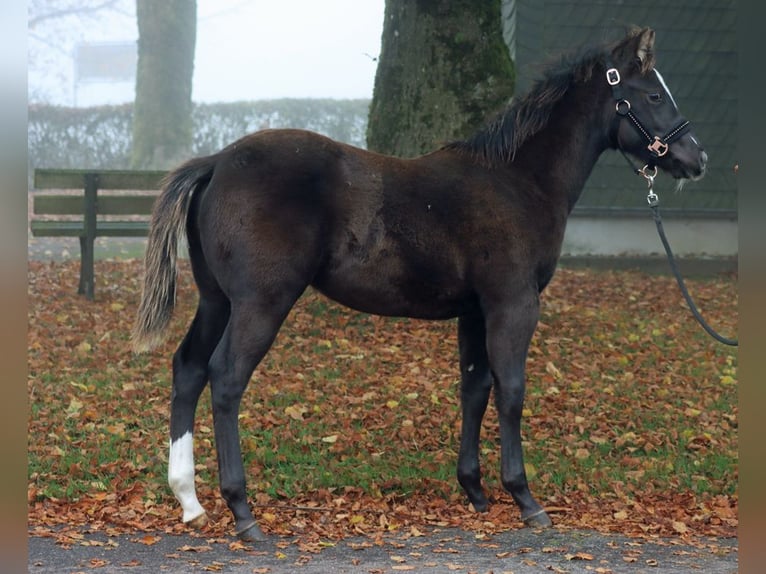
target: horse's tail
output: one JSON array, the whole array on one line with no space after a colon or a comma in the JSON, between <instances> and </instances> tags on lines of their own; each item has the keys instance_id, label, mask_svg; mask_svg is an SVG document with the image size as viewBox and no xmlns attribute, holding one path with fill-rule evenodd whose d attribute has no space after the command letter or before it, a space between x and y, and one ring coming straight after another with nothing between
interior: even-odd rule
<instances>
[{"instance_id":1,"label":"horse's tail","mask_svg":"<svg viewBox=\"0 0 766 574\"><path fill-rule=\"evenodd\" d=\"M175 305L178 245L186 230L187 217L193 193L209 182L215 166L215 156L191 159L167 175L162 182L162 190L156 201L152 214L145 257L145 275L141 300L131 338L134 352L147 352L162 342Z\"/></svg>"}]
</instances>

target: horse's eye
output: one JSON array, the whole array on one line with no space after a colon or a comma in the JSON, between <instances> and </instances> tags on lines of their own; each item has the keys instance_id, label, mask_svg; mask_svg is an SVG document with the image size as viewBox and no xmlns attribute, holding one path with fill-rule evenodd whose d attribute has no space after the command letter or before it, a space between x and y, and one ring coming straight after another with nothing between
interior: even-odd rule
<instances>
[{"instance_id":1,"label":"horse's eye","mask_svg":"<svg viewBox=\"0 0 766 574\"><path fill-rule=\"evenodd\" d=\"M663 98L661 93L651 93L647 96L651 102L657 103L661 102Z\"/></svg>"}]
</instances>

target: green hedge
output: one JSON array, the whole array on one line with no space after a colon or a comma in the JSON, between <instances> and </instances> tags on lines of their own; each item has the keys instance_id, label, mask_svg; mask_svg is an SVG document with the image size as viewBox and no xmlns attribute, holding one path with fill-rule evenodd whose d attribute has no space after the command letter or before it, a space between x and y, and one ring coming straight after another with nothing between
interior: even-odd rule
<instances>
[{"instance_id":1,"label":"green hedge","mask_svg":"<svg viewBox=\"0 0 766 574\"><path fill-rule=\"evenodd\" d=\"M266 128L292 127L309 129L359 147L366 147L365 136L370 100L281 99L249 102L198 104L193 109L194 137L192 155L210 154L248 133ZM37 167L123 169L129 169L132 126L132 104L86 108L67 108L47 106L30 106L28 118L28 171L30 188L33 169ZM734 163L735 157L718 158L718 165L702 181L690 183L681 194L675 191L676 181L665 175L658 178L656 189L665 207L697 209L731 210L737 207L737 182L733 170L721 167ZM604 154L588 183L578 206L632 207L639 209L645 207L645 183L630 173L622 157L616 152Z\"/></svg>"},{"instance_id":2,"label":"green hedge","mask_svg":"<svg viewBox=\"0 0 766 574\"><path fill-rule=\"evenodd\" d=\"M249 102L195 104L193 111L194 134L192 155L203 155L212 153L244 135L260 129L288 127L308 129L359 147L366 147L365 136L369 103L367 99L340 100L322 99L281 99ZM30 106L28 118L28 167L30 184L33 169L39 167L74 168L128 169L130 165L130 153L132 129L132 103L118 106L104 106L88 108L70 108L40 105Z\"/></svg>"}]
</instances>

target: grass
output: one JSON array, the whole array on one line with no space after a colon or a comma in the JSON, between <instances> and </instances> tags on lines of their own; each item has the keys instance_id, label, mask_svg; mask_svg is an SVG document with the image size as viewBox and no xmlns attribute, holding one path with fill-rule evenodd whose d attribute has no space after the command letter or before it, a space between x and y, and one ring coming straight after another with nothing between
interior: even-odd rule
<instances>
[{"instance_id":1,"label":"grass","mask_svg":"<svg viewBox=\"0 0 766 574\"><path fill-rule=\"evenodd\" d=\"M702 506L720 495L737 500L737 352L711 343L697 327L666 302L673 278L626 273L615 275L582 271L561 272L544 297L541 324L531 346L527 368L528 386L523 425L524 453L533 492L546 505L601 508L603 498L637 501L659 513L679 493L697 496ZM294 309L247 390L240 411L240 429L249 490L275 500L305 499L315 493L353 488L367 496L464 500L455 477L460 421L455 322L421 322L385 319L349 312L309 291ZM101 262L97 300L91 304L76 296L76 264L31 265L29 482L31 501L73 503L103 494L135 489L154 504L174 504L165 482L171 354L186 328L195 302L187 271L181 274L179 304L168 343L151 355L132 356L126 342L140 288L136 262ZM201 397L195 430L198 485L202 497L216 497L217 473L208 390ZM490 497L501 497L496 409L491 403L483 424L481 460ZM719 293L732 291L731 281L694 281L691 290L704 293L703 301L726 301ZM719 323L736 318L736 299L710 319ZM646 291L646 297L624 297L624 292Z\"/></svg>"}]
</instances>

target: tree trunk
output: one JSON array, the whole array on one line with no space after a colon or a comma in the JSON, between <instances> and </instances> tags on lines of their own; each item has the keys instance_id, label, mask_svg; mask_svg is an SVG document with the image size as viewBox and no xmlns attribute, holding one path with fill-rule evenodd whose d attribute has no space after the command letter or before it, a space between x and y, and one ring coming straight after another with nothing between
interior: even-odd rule
<instances>
[{"instance_id":1,"label":"tree trunk","mask_svg":"<svg viewBox=\"0 0 766 574\"><path fill-rule=\"evenodd\" d=\"M137 0L138 44L138 57L133 125L132 167L138 169L166 169L186 158L190 152L192 139L192 102L191 97L196 31L196 0Z\"/></svg>"},{"instance_id":2,"label":"tree trunk","mask_svg":"<svg viewBox=\"0 0 766 574\"><path fill-rule=\"evenodd\" d=\"M501 0L386 0L382 42L368 124L367 143L369 149L408 158L430 151L451 140L468 136L487 121L490 115L506 105L513 93L514 68L502 35Z\"/></svg>"}]
</instances>

